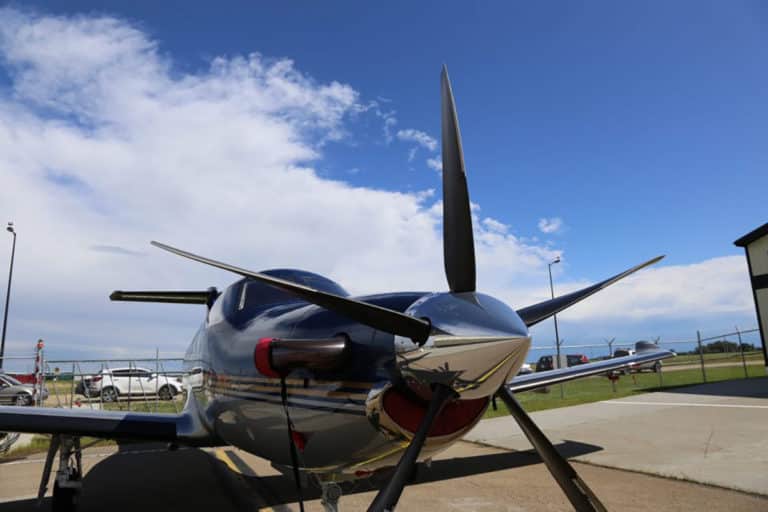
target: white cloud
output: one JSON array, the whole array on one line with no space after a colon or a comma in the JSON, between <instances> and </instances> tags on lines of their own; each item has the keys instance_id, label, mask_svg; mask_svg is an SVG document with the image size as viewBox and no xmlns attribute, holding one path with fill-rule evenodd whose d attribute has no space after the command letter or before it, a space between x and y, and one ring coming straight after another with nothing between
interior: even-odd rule
<instances>
[{"instance_id":1,"label":"white cloud","mask_svg":"<svg viewBox=\"0 0 768 512\"><path fill-rule=\"evenodd\" d=\"M567 311L563 316L580 321L591 321L602 318L661 319L675 317L695 318L705 314L715 315L722 314L739 315L754 309L745 258L741 256L728 256L709 259L698 263L652 267L627 278ZM572 282L559 292L564 293L589 284L585 282Z\"/></svg>"},{"instance_id":2,"label":"white cloud","mask_svg":"<svg viewBox=\"0 0 768 512\"><path fill-rule=\"evenodd\" d=\"M508 230L508 226L492 218L489 217L482 220L484 226L491 231L498 233L506 233Z\"/></svg>"},{"instance_id":3,"label":"white cloud","mask_svg":"<svg viewBox=\"0 0 768 512\"><path fill-rule=\"evenodd\" d=\"M563 222L561 218L557 217L550 218L541 218L538 223L538 227L541 232L547 234L557 233L561 230L563 226Z\"/></svg>"},{"instance_id":4,"label":"white cloud","mask_svg":"<svg viewBox=\"0 0 768 512\"><path fill-rule=\"evenodd\" d=\"M426 162L428 167L438 172L442 172L442 159L438 157L433 157L435 158L428 158Z\"/></svg>"},{"instance_id":5,"label":"white cloud","mask_svg":"<svg viewBox=\"0 0 768 512\"><path fill-rule=\"evenodd\" d=\"M415 142L420 146L430 151L435 151L437 148L437 140L426 133L415 129L406 129L404 130L399 130L396 135L399 140L409 142Z\"/></svg>"},{"instance_id":6,"label":"white cloud","mask_svg":"<svg viewBox=\"0 0 768 512\"><path fill-rule=\"evenodd\" d=\"M383 112L377 109L376 110L376 115L383 119L383 129L385 141L387 144L391 143L394 139L392 131L397 124L396 112L390 111Z\"/></svg>"},{"instance_id":7,"label":"white cloud","mask_svg":"<svg viewBox=\"0 0 768 512\"><path fill-rule=\"evenodd\" d=\"M156 305L111 304L105 299L112 289L183 289L226 285L235 279L232 275L172 257L147 246L153 238L254 269L293 265L332 276L356 293L404 289L445 289L439 231L440 219L431 202L432 191L408 193L387 192L320 178L312 167L326 142L346 135L346 116L361 111L356 90L339 82L319 83L298 71L290 60L272 60L253 52L249 57L214 58L208 70L186 74L177 70L148 36L127 22L108 17L65 17L43 16L6 9L0 11L0 52L14 93L0 96L0 201L3 217L15 220L20 231L8 339L15 348L43 336L54 351L56 346L133 347L137 353L159 345L182 350L202 313L196 308ZM504 252L505 264L520 268L536 264L540 248L521 246L514 238L500 238L477 249L480 256L490 261ZM395 125L389 113L384 125Z\"/></svg>"},{"instance_id":8,"label":"white cloud","mask_svg":"<svg viewBox=\"0 0 768 512\"><path fill-rule=\"evenodd\" d=\"M128 22L105 16L55 17L0 9L0 56L10 83L0 96L0 211L6 220L15 220L19 233L9 328L9 352L25 350L40 336L46 339L51 355L68 351L145 355L159 345L166 352L181 352L204 313L198 307L109 303L106 297L112 289L192 289L228 285L235 276L156 251L147 244L153 238L248 268L298 267L329 275L357 294L403 289L444 290L441 238L441 206L431 190L403 193L378 190L322 178L312 166L322 159L324 145L349 135L348 117L368 111L384 120L385 131L396 126L394 113L361 106L357 90L339 82L320 83L296 69L290 60L272 60L259 54L212 59L209 69L193 73L179 71L154 40ZM500 220L486 219L475 224L479 288L519 307L541 299L548 261L561 251L517 238ZM696 278L707 282L709 273L724 277L706 285L673 276L656 279L647 271L611 296L619 315L650 315L660 300L666 316L706 309L752 311L740 297L743 284L733 285L733 264L726 258L702 263ZM408 140L436 151L436 140L416 130ZM580 312L584 321L602 315L599 308ZM438 168L439 159L429 159L429 167ZM698 299L688 298L693 283ZM564 288L585 283L563 281ZM647 275L655 285L641 284ZM7 259L0 259L0 268L7 268Z\"/></svg>"}]
</instances>

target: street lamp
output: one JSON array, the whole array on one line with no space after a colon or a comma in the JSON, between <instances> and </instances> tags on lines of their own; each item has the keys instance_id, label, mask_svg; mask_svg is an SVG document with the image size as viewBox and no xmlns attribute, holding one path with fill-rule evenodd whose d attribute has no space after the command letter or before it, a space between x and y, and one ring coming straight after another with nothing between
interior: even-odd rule
<instances>
[{"instance_id":1,"label":"street lamp","mask_svg":"<svg viewBox=\"0 0 768 512\"><path fill-rule=\"evenodd\" d=\"M8 222L6 230L13 235L12 252L11 256L6 298L3 323L2 334L0 341L0 371L3 367L6 333L10 296L12 277L14 258L15 254L16 238L17 235L14 228L13 222Z\"/></svg>"},{"instance_id":2,"label":"street lamp","mask_svg":"<svg viewBox=\"0 0 768 512\"><path fill-rule=\"evenodd\" d=\"M557 360L556 367L559 369L561 366L560 362L561 358L560 343L559 333L556 314L553 314L554 323L556 338L556 342ZM557 264L561 261L558 255L552 262L548 263L549 279L550 284L551 298L555 299L554 292L552 274L551 268L553 264ZM562 385L560 386L561 398L565 397Z\"/></svg>"}]
</instances>

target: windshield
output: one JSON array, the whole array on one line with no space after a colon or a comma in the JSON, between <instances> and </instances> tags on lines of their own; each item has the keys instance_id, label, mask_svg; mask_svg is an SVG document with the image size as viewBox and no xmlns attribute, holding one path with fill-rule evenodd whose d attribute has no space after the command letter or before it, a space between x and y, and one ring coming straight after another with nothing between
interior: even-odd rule
<instances>
[{"instance_id":1,"label":"windshield","mask_svg":"<svg viewBox=\"0 0 768 512\"><path fill-rule=\"evenodd\" d=\"M3 377L9 384L14 385L23 385L21 382L14 378L6 374L7 375L3 375Z\"/></svg>"},{"instance_id":2,"label":"windshield","mask_svg":"<svg viewBox=\"0 0 768 512\"><path fill-rule=\"evenodd\" d=\"M271 305L301 302L302 300L295 295L261 282L245 279L240 286L235 307L237 311L252 311L266 308ZM348 296L347 292L336 283L322 276L305 271L286 269L276 269L262 272L263 273L312 288L341 296Z\"/></svg>"}]
</instances>

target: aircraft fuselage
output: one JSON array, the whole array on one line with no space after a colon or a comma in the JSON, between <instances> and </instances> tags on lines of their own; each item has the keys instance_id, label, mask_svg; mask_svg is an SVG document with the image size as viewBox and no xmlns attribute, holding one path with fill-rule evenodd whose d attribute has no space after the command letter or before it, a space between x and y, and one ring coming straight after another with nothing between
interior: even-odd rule
<instances>
[{"instance_id":1,"label":"aircraft fuselage","mask_svg":"<svg viewBox=\"0 0 768 512\"><path fill-rule=\"evenodd\" d=\"M326 339L343 335L347 340L346 365L332 371L296 369L285 376L287 404L302 468L318 473L353 478L396 463L401 451L420 420L427 403L419 386L406 380L398 361L398 341L395 336L352 321L338 314L293 298L266 285L242 279L226 289L215 301L185 356L185 367L189 392L187 408L197 415L204 430L194 435L210 438L210 442L230 444L282 465L290 465L290 447L286 433L286 416L281 396L281 378L259 372L255 360L256 345L264 338L297 339ZM421 458L428 458L457 440L479 420L488 405L490 393L481 392L479 396L456 400L449 404L431 431ZM357 299L401 312L431 296L423 292L404 292L361 297ZM512 354L488 367L504 380L513 369L517 371L527 351L529 338L523 337ZM299 271L280 270L266 272L286 279L311 280L313 285L346 294L338 285L319 276Z\"/></svg>"}]
</instances>

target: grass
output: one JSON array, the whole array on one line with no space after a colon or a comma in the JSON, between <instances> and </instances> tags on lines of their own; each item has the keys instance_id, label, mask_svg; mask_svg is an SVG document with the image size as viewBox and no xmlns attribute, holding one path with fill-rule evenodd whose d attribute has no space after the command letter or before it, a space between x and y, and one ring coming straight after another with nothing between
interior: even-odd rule
<instances>
[{"instance_id":1,"label":"grass","mask_svg":"<svg viewBox=\"0 0 768 512\"><path fill-rule=\"evenodd\" d=\"M704 354L705 365L709 363L726 363L741 364L741 354L737 352L729 353L708 353ZM700 364L700 356L696 354L685 354L663 361L664 366L671 366L691 364ZM756 362L762 362L763 356L761 351L744 352L744 357L748 364L752 364Z\"/></svg>"},{"instance_id":2,"label":"grass","mask_svg":"<svg viewBox=\"0 0 768 512\"><path fill-rule=\"evenodd\" d=\"M9 452L4 455L0 455L0 462L4 459L15 459L38 453L47 453L50 443L51 436L47 435L35 435L29 444L18 448L12 448ZM84 436L81 440L81 446L84 448L95 446L109 446L117 444L114 440L93 438Z\"/></svg>"},{"instance_id":3,"label":"grass","mask_svg":"<svg viewBox=\"0 0 768 512\"><path fill-rule=\"evenodd\" d=\"M163 401L155 402L154 400L146 401L131 401L129 410L129 402L123 401L113 403L103 404L103 410L113 410L138 412L159 413L179 413L183 409L184 403L177 399L173 401Z\"/></svg>"},{"instance_id":4,"label":"grass","mask_svg":"<svg viewBox=\"0 0 768 512\"><path fill-rule=\"evenodd\" d=\"M560 399L559 385L550 387L548 392L530 391L516 395L527 412L531 412L631 396L637 394L703 383L702 375L700 369L690 369L671 372L634 374L620 377L616 384L616 390L614 391L609 380L601 376L590 377L563 384L565 397ZM712 382L744 378L744 369L740 366L706 368L707 382ZM498 410L490 408L486 411L485 419L509 414L508 410L501 400L497 400ZM757 377L765 375L763 367L759 365L747 365L748 377Z\"/></svg>"}]
</instances>

